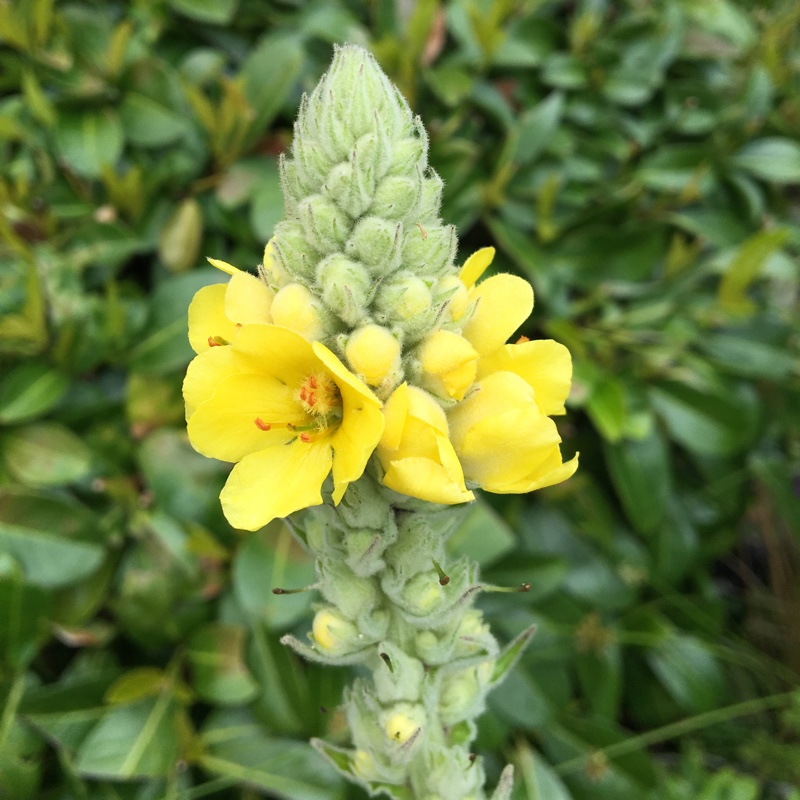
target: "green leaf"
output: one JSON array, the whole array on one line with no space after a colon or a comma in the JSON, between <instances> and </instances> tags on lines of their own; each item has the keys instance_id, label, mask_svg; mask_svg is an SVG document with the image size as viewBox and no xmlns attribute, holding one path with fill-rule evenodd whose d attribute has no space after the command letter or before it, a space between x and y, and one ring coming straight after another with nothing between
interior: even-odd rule
<instances>
[{"instance_id":1,"label":"green leaf","mask_svg":"<svg viewBox=\"0 0 800 800\"><path fill-rule=\"evenodd\" d=\"M23 583L20 577L3 570L0 574L0 663L13 673L23 670L35 657L40 646L49 634L48 618L51 604L51 595L43 589ZM0 560L4 561L8 558L0 556Z\"/></svg>"},{"instance_id":2,"label":"green leaf","mask_svg":"<svg viewBox=\"0 0 800 800\"><path fill-rule=\"evenodd\" d=\"M44 414L58 404L68 386L68 380L64 374L43 362L33 361L17 365L7 373L0 383L0 423L7 424L23 422Z\"/></svg>"},{"instance_id":3,"label":"green leaf","mask_svg":"<svg viewBox=\"0 0 800 800\"><path fill-rule=\"evenodd\" d=\"M40 755L46 743L26 725L19 720L12 717L0 734L0 796L9 800L34 800L41 795L39 791L43 768L43 764Z\"/></svg>"},{"instance_id":4,"label":"green leaf","mask_svg":"<svg viewBox=\"0 0 800 800\"><path fill-rule=\"evenodd\" d=\"M790 184L800 181L800 143L790 139L778 137L769 137L751 141L745 144L732 159L732 163L744 170L766 181L781 184Z\"/></svg>"},{"instance_id":5,"label":"green leaf","mask_svg":"<svg viewBox=\"0 0 800 800\"><path fill-rule=\"evenodd\" d=\"M618 441L624 433L627 421L627 410L624 386L621 381L609 375L604 375L594 384L586 402L586 410L595 427L605 440L613 443Z\"/></svg>"},{"instance_id":6,"label":"green leaf","mask_svg":"<svg viewBox=\"0 0 800 800\"><path fill-rule=\"evenodd\" d=\"M195 198L186 198L177 206L164 225L159 235L158 250L159 256L169 271L177 273L186 271L197 264L203 233L203 216L201 206Z\"/></svg>"},{"instance_id":7,"label":"green leaf","mask_svg":"<svg viewBox=\"0 0 800 800\"><path fill-rule=\"evenodd\" d=\"M672 697L685 711L692 713L702 713L719 707L725 690L725 679L721 667L704 643L692 636L683 634L674 634L661 642L658 647L647 651L647 660L651 668Z\"/></svg>"},{"instance_id":8,"label":"green leaf","mask_svg":"<svg viewBox=\"0 0 800 800\"><path fill-rule=\"evenodd\" d=\"M465 519L447 543L448 552L455 558L464 555L477 561L483 568L495 562L513 549L516 543L516 538L512 530L502 517L483 499L472 505Z\"/></svg>"},{"instance_id":9,"label":"green leaf","mask_svg":"<svg viewBox=\"0 0 800 800\"><path fill-rule=\"evenodd\" d=\"M523 740L518 743L514 753L513 760L518 771L518 776L525 789L527 800L573 800L572 796L558 775L544 759L527 742Z\"/></svg>"},{"instance_id":10,"label":"green leaf","mask_svg":"<svg viewBox=\"0 0 800 800\"><path fill-rule=\"evenodd\" d=\"M759 232L745 241L726 268L719 286L718 297L720 304L725 310L735 313L752 313L757 306L744 294L755 279L769 256L782 246L788 238L789 233L787 229L776 229Z\"/></svg>"},{"instance_id":11,"label":"green leaf","mask_svg":"<svg viewBox=\"0 0 800 800\"><path fill-rule=\"evenodd\" d=\"M152 98L136 92L130 92L125 95L119 109L120 119L124 128L126 139L133 144L145 147L162 147L178 140L186 133L188 127L185 119L178 113Z\"/></svg>"},{"instance_id":12,"label":"green leaf","mask_svg":"<svg viewBox=\"0 0 800 800\"><path fill-rule=\"evenodd\" d=\"M243 661L243 654L246 632L243 627L231 624L217 623L207 625L195 632L189 643L188 657L192 667L192 685L202 698L218 705L238 705L253 699L258 692L258 688Z\"/></svg>"},{"instance_id":13,"label":"green leaf","mask_svg":"<svg viewBox=\"0 0 800 800\"><path fill-rule=\"evenodd\" d=\"M94 542L82 540L96 522L86 508L73 501L49 495L21 490L0 490L0 551L11 554L21 565L27 581L38 586L56 588L74 583L90 575L101 565L105 550Z\"/></svg>"},{"instance_id":14,"label":"green leaf","mask_svg":"<svg viewBox=\"0 0 800 800\"><path fill-rule=\"evenodd\" d=\"M0 440L3 460L11 473L23 483L32 486L56 486L68 484L86 477L92 466L92 454L82 440L67 427L55 422L39 422L6 432Z\"/></svg>"},{"instance_id":15,"label":"green leaf","mask_svg":"<svg viewBox=\"0 0 800 800\"><path fill-rule=\"evenodd\" d=\"M122 780L168 776L175 768L180 752L178 717L180 708L171 695L165 691L160 696L144 700L130 705L116 706L109 708L80 746L76 755L75 767L79 773L88 777Z\"/></svg>"},{"instance_id":16,"label":"green leaf","mask_svg":"<svg viewBox=\"0 0 800 800\"><path fill-rule=\"evenodd\" d=\"M82 113L62 112L59 116L55 129L55 141L60 154L69 167L82 177L97 178L101 176L104 167L114 167L122 152L123 142L123 128L115 111L109 109L94 111L86 110Z\"/></svg>"},{"instance_id":17,"label":"green leaf","mask_svg":"<svg viewBox=\"0 0 800 800\"><path fill-rule=\"evenodd\" d=\"M605 646L589 652L579 652L576 657L575 665L582 692L589 707L597 716L613 719L618 718L623 691L623 671L622 652L618 643L610 643Z\"/></svg>"},{"instance_id":18,"label":"green leaf","mask_svg":"<svg viewBox=\"0 0 800 800\"><path fill-rule=\"evenodd\" d=\"M170 6L180 13L199 22L214 25L225 25L231 22L236 12L239 0L169 0Z\"/></svg>"},{"instance_id":19,"label":"green leaf","mask_svg":"<svg viewBox=\"0 0 800 800\"><path fill-rule=\"evenodd\" d=\"M332 768L308 744L285 739L270 738L255 722L247 711L230 711L214 712L204 727L202 735L204 747L198 760L201 767L207 771L291 800L342 800L344 785Z\"/></svg>"},{"instance_id":20,"label":"green leaf","mask_svg":"<svg viewBox=\"0 0 800 800\"><path fill-rule=\"evenodd\" d=\"M786 348L751 338L752 334L747 330L736 333L710 333L703 336L699 342L700 347L717 363L729 373L750 378L764 378L775 381L785 380L798 369L798 358Z\"/></svg>"},{"instance_id":21,"label":"green leaf","mask_svg":"<svg viewBox=\"0 0 800 800\"><path fill-rule=\"evenodd\" d=\"M234 592L240 605L250 614L265 621L271 630L284 630L307 616L313 598L311 593L276 595L271 592L273 588L301 588L314 582L313 560L299 545L283 523L275 522L262 531L248 536L236 554L232 572Z\"/></svg>"},{"instance_id":22,"label":"green leaf","mask_svg":"<svg viewBox=\"0 0 800 800\"><path fill-rule=\"evenodd\" d=\"M250 222L253 233L258 240L267 242L272 236L274 228L284 216L284 202L276 163L271 159L264 163L259 171L258 181L252 195L252 203L250 211Z\"/></svg>"},{"instance_id":23,"label":"green leaf","mask_svg":"<svg viewBox=\"0 0 800 800\"><path fill-rule=\"evenodd\" d=\"M710 386L703 389L676 383L655 385L650 392L654 407L665 423L671 436L689 450L701 455L720 456L730 456L747 448L755 438L760 421L760 405L752 387L741 384L730 386Z\"/></svg>"},{"instance_id":24,"label":"green leaf","mask_svg":"<svg viewBox=\"0 0 800 800\"><path fill-rule=\"evenodd\" d=\"M250 105L256 112L256 116L249 128L248 141L254 142L271 123L282 107L299 76L303 60L303 45L292 35L274 34L266 36L251 50L244 63L240 74L243 81L244 93ZM280 64L280 70L274 67Z\"/></svg>"},{"instance_id":25,"label":"green leaf","mask_svg":"<svg viewBox=\"0 0 800 800\"><path fill-rule=\"evenodd\" d=\"M614 444L607 442L603 448L612 480L631 524L641 533L648 534L653 532L665 516L667 503L671 489L671 476L668 452L657 430L652 430L649 436L640 440L624 440Z\"/></svg>"},{"instance_id":26,"label":"green leaf","mask_svg":"<svg viewBox=\"0 0 800 800\"><path fill-rule=\"evenodd\" d=\"M537 105L523 112L519 119L518 136L514 160L521 164L527 164L533 161L550 142L560 123L564 104L563 94L559 92L554 92Z\"/></svg>"}]
</instances>

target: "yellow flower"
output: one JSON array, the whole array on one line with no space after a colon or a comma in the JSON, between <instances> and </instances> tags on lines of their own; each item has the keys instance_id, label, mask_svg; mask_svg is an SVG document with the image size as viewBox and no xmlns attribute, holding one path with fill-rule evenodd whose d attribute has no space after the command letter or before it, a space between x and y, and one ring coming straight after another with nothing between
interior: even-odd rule
<instances>
[{"instance_id":1,"label":"yellow flower","mask_svg":"<svg viewBox=\"0 0 800 800\"><path fill-rule=\"evenodd\" d=\"M199 354L217 346L226 344L233 340L239 326L251 323L269 323L271 307L274 295L262 280L223 261L208 258L210 264L232 276L227 284L215 284L201 288L195 295L189 307L189 341L195 352Z\"/></svg>"},{"instance_id":2,"label":"yellow flower","mask_svg":"<svg viewBox=\"0 0 800 800\"><path fill-rule=\"evenodd\" d=\"M478 383L475 391L448 413L452 441L463 467L466 478L495 493L524 493L560 482L571 476L577 468L577 456L563 465L559 448L560 438L554 422L543 412L535 400L535 392L525 380L513 372L502 371L488 375Z\"/></svg>"},{"instance_id":3,"label":"yellow flower","mask_svg":"<svg viewBox=\"0 0 800 800\"><path fill-rule=\"evenodd\" d=\"M577 456L566 464L562 463L556 426L548 415L565 414L564 403L570 388L572 368L569 351L562 345L551 340L529 341L523 337L515 344L504 343L527 319L533 308L533 293L529 284L518 276L499 274L475 285L494 257L494 248L484 248L469 258L462 269L461 278L474 305L473 313L461 333L480 355L477 365L477 381L464 400L448 413L452 440L468 479L496 493L522 493L563 481L577 469Z\"/></svg>"},{"instance_id":4,"label":"yellow flower","mask_svg":"<svg viewBox=\"0 0 800 800\"><path fill-rule=\"evenodd\" d=\"M319 342L310 343L294 331L272 325L252 324L241 327L229 346L215 347L198 355L189 366L184 384L190 442L203 455L236 463L220 496L224 512L233 527L253 530L297 510L322 503L321 486L332 469L334 502L338 504L349 483L360 477L385 428L380 402L366 385L348 371L336 356Z\"/></svg>"},{"instance_id":5,"label":"yellow flower","mask_svg":"<svg viewBox=\"0 0 800 800\"><path fill-rule=\"evenodd\" d=\"M376 452L385 472L383 483L395 491L427 501L444 504L456 504L474 499L473 493L466 489L462 469L449 438L447 420L443 410L435 400L423 390L403 383L393 393L384 406L385 430Z\"/></svg>"},{"instance_id":6,"label":"yellow flower","mask_svg":"<svg viewBox=\"0 0 800 800\"><path fill-rule=\"evenodd\" d=\"M421 377L423 386L437 396L461 400L476 378L478 354L472 346L464 337L446 330L437 330L423 342L418 351L422 373Z\"/></svg>"}]
</instances>

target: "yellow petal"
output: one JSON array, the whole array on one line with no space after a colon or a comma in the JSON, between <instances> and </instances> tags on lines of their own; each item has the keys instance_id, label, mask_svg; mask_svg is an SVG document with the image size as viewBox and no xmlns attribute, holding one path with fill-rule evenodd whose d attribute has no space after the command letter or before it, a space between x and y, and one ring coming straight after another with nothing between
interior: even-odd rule
<instances>
[{"instance_id":1,"label":"yellow petal","mask_svg":"<svg viewBox=\"0 0 800 800\"><path fill-rule=\"evenodd\" d=\"M424 422L436 430L446 435L448 431L447 418L442 408L431 395L418 387L408 386L408 415Z\"/></svg>"},{"instance_id":2,"label":"yellow petal","mask_svg":"<svg viewBox=\"0 0 800 800\"><path fill-rule=\"evenodd\" d=\"M257 530L276 518L286 517L297 510L322 503L321 487L331 468L332 452L328 439L307 443L297 439L292 444L272 446L246 456L234 467L220 496L224 514L233 527L245 530Z\"/></svg>"},{"instance_id":3,"label":"yellow petal","mask_svg":"<svg viewBox=\"0 0 800 800\"><path fill-rule=\"evenodd\" d=\"M520 481L510 484L505 484L487 490L496 493L512 493L516 494L525 493L557 484L566 480L574 474L578 467L579 454L575 455L570 461L562 463L560 452L557 448L546 465L541 465L537 470Z\"/></svg>"},{"instance_id":4,"label":"yellow petal","mask_svg":"<svg viewBox=\"0 0 800 800\"><path fill-rule=\"evenodd\" d=\"M521 278L507 274L500 274L491 277L477 286L471 293L471 299L477 303L474 314L462 331L463 335L481 355L489 354L503 345L506 341L529 316L533 308L533 291L529 283Z\"/></svg>"},{"instance_id":5,"label":"yellow petal","mask_svg":"<svg viewBox=\"0 0 800 800\"><path fill-rule=\"evenodd\" d=\"M418 351L422 372L422 381L426 388L442 397L461 400L476 377L478 354L465 338L455 333L444 330L438 330L425 339Z\"/></svg>"},{"instance_id":6,"label":"yellow petal","mask_svg":"<svg viewBox=\"0 0 800 800\"><path fill-rule=\"evenodd\" d=\"M230 375L237 374L240 370L231 347L222 346L208 349L194 358L189 364L183 384L183 392L187 421L199 405L211 397L219 384Z\"/></svg>"},{"instance_id":7,"label":"yellow petal","mask_svg":"<svg viewBox=\"0 0 800 800\"><path fill-rule=\"evenodd\" d=\"M297 435L283 428L274 428L265 432L254 422L258 419L267 424L287 424L304 425L309 422L287 387L271 375L251 374L233 374L220 382L211 398L199 405L187 424L190 441L196 450L206 456L232 462L271 445L281 446Z\"/></svg>"},{"instance_id":8,"label":"yellow petal","mask_svg":"<svg viewBox=\"0 0 800 800\"><path fill-rule=\"evenodd\" d=\"M243 325L253 323L267 324L271 322L270 311L274 294L263 281L251 274L238 270L229 281L225 296L225 312L228 318L235 323Z\"/></svg>"},{"instance_id":9,"label":"yellow petal","mask_svg":"<svg viewBox=\"0 0 800 800\"><path fill-rule=\"evenodd\" d=\"M459 276L461 280L467 288L471 288L481 276L492 262L495 255L495 248L491 247L485 247L477 251L470 256L464 264L460 272Z\"/></svg>"},{"instance_id":10,"label":"yellow petal","mask_svg":"<svg viewBox=\"0 0 800 800\"><path fill-rule=\"evenodd\" d=\"M207 261L216 268L232 276L237 274L242 271L227 262L209 257L207 257Z\"/></svg>"},{"instance_id":11,"label":"yellow petal","mask_svg":"<svg viewBox=\"0 0 800 800\"><path fill-rule=\"evenodd\" d=\"M233 345L234 350L242 365L242 371L256 372L273 376L295 390L305 379L319 369L319 360L312 349L311 344L296 332L273 325L252 324L240 328Z\"/></svg>"},{"instance_id":12,"label":"yellow petal","mask_svg":"<svg viewBox=\"0 0 800 800\"><path fill-rule=\"evenodd\" d=\"M217 336L227 341L231 341L236 331L236 325L225 315L225 298L226 284L214 284L209 286L202 287L194 296L190 304L188 312L189 328L189 341L195 352L199 354L210 349L209 338Z\"/></svg>"},{"instance_id":13,"label":"yellow petal","mask_svg":"<svg viewBox=\"0 0 800 800\"><path fill-rule=\"evenodd\" d=\"M566 347L552 340L535 340L517 344L506 345L483 357L478 364L478 378L481 379L494 372L506 371L515 373L524 379L534 390L536 402L546 415L565 414L564 403L569 393L572 375L572 365L570 353Z\"/></svg>"},{"instance_id":14,"label":"yellow petal","mask_svg":"<svg viewBox=\"0 0 800 800\"><path fill-rule=\"evenodd\" d=\"M385 422L384 431L379 445L388 450L396 450L400 445L407 419L409 406L408 385L404 383L396 388L383 407L383 413Z\"/></svg>"},{"instance_id":15,"label":"yellow petal","mask_svg":"<svg viewBox=\"0 0 800 800\"><path fill-rule=\"evenodd\" d=\"M429 459L418 457L411 457L390 461L382 482L394 491L434 503L453 504L464 502L474 499L474 495L458 486L447 473L443 466Z\"/></svg>"},{"instance_id":16,"label":"yellow petal","mask_svg":"<svg viewBox=\"0 0 800 800\"><path fill-rule=\"evenodd\" d=\"M342 397L343 411L342 421L332 438L334 452L333 471L334 487L333 498L335 504L339 503L349 483L361 476L371 455L380 441L384 428L384 417L381 411L381 403L363 382L351 373L330 350L318 342L313 342L313 352L331 375L339 388Z\"/></svg>"}]
</instances>

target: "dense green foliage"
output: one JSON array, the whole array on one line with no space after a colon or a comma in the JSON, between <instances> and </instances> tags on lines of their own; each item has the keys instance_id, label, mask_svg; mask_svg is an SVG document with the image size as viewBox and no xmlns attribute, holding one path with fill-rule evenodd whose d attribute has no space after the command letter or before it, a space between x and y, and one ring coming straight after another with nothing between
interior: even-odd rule
<instances>
[{"instance_id":1,"label":"dense green foliage","mask_svg":"<svg viewBox=\"0 0 800 800\"><path fill-rule=\"evenodd\" d=\"M571 409L562 424L566 455L579 448L582 468L567 484L523 498L491 498L476 507L452 546L479 559L488 582L533 585L529 594L495 594L482 606L504 641L534 622L540 627L522 663L491 699L478 744L493 778L507 758L517 764L519 800L800 798L800 580L800 386L798 320L800 229L800 5L712 0L456 0L452 2L199 0L104 1L0 0L0 798L245 798L260 794L310 800L357 797L304 742L311 735L345 739L337 704L346 674L302 663L276 643L282 631L307 632L313 593L275 597L274 586L303 586L314 571L283 525L244 537L225 524L216 498L228 468L195 455L186 441L179 384L191 354L186 337L186 307L196 288L225 277L203 265L204 254L253 268L282 211L275 156L288 144L301 93L316 84L336 41L355 41L371 48L431 131L431 163L446 181L443 219L458 226L465 248L496 244L496 266L530 278L538 299L529 336L552 336L572 349L576 376Z\"/></svg>"}]
</instances>

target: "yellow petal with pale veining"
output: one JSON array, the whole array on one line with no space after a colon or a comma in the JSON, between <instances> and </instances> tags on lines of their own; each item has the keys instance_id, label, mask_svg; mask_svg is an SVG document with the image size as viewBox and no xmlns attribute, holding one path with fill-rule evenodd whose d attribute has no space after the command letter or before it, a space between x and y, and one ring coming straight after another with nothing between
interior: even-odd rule
<instances>
[{"instance_id":1,"label":"yellow petal with pale veining","mask_svg":"<svg viewBox=\"0 0 800 800\"><path fill-rule=\"evenodd\" d=\"M270 447L248 455L234 467L220 496L225 516L233 527L246 530L257 530L274 519L285 517L299 509L322 504L321 486L332 466L332 449L329 440L306 443L298 440L289 445Z\"/></svg>"},{"instance_id":2,"label":"yellow petal with pale veining","mask_svg":"<svg viewBox=\"0 0 800 800\"><path fill-rule=\"evenodd\" d=\"M476 303L474 314L461 333L481 355L486 355L501 347L529 316L533 308L533 290L528 282L517 276L506 274L498 274L482 282L471 293L471 300Z\"/></svg>"}]
</instances>

